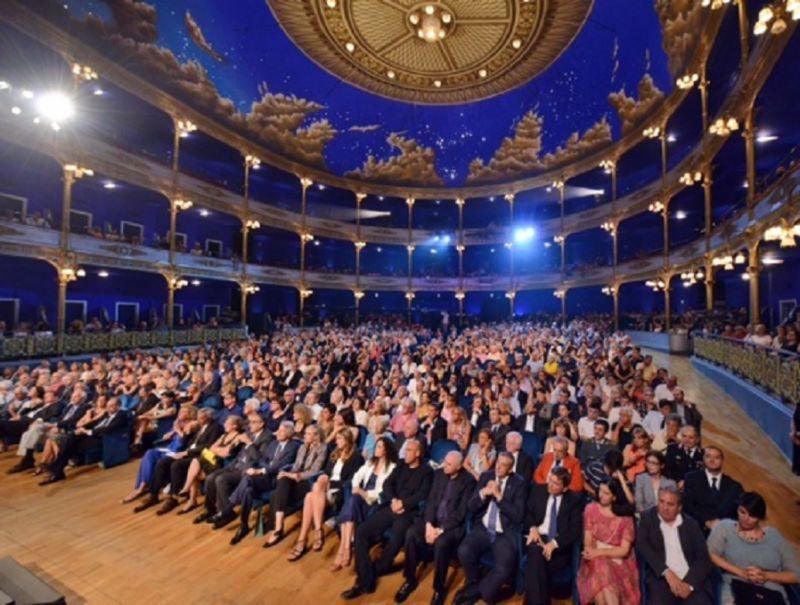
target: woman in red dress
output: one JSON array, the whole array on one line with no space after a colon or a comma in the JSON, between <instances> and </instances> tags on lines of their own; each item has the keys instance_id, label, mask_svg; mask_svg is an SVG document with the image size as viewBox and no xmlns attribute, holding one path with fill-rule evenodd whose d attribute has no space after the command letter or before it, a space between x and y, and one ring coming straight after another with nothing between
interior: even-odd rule
<instances>
[{"instance_id":1,"label":"woman in red dress","mask_svg":"<svg viewBox=\"0 0 800 605\"><path fill-rule=\"evenodd\" d=\"M577 581L581 604L595 603L595 605L624 605L640 603L639 573L633 548L635 527L632 510L617 479L611 479L600 484L598 491L598 502L590 503L584 511L584 546Z\"/></svg>"}]
</instances>

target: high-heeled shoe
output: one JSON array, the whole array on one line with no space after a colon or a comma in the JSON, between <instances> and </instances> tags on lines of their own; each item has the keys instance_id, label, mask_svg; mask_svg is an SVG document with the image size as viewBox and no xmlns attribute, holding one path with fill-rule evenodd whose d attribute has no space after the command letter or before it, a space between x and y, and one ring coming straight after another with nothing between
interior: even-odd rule
<instances>
[{"instance_id":1,"label":"high-heeled shoe","mask_svg":"<svg viewBox=\"0 0 800 605\"><path fill-rule=\"evenodd\" d=\"M312 550L317 551L321 551L324 545L324 529L315 530L315 538L312 544Z\"/></svg>"},{"instance_id":2,"label":"high-heeled shoe","mask_svg":"<svg viewBox=\"0 0 800 605\"><path fill-rule=\"evenodd\" d=\"M346 567L350 565L351 558L351 554L349 548L343 552L337 552L337 554L334 563L330 567L330 572L337 572Z\"/></svg>"},{"instance_id":3,"label":"high-heeled shoe","mask_svg":"<svg viewBox=\"0 0 800 605\"><path fill-rule=\"evenodd\" d=\"M305 540L298 540L295 544L293 548L287 557L288 562L293 562L298 560L305 554L307 549Z\"/></svg>"}]
</instances>

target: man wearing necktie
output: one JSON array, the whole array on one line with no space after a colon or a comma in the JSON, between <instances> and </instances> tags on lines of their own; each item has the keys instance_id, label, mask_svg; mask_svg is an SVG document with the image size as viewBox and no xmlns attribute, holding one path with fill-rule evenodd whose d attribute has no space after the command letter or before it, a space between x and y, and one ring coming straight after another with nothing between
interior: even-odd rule
<instances>
[{"instance_id":1,"label":"man wearing necktie","mask_svg":"<svg viewBox=\"0 0 800 605\"><path fill-rule=\"evenodd\" d=\"M550 603L551 594L548 579L570 565L573 546L580 538L581 524L580 495L568 490L571 479L569 470L562 466L558 468L554 466L545 485L533 485L528 500L525 525L528 529L526 544L529 548L525 574L525 605L542 605Z\"/></svg>"},{"instance_id":2,"label":"man wearing necktie","mask_svg":"<svg viewBox=\"0 0 800 605\"><path fill-rule=\"evenodd\" d=\"M481 598L488 603L494 603L500 600L500 593L503 583L513 579L517 566L517 542L524 514L527 483L512 471L514 459L511 454L504 452L498 455L494 470L488 471L481 476L477 487L468 503L468 508L475 520L473 529L464 539L458 549L458 556L466 575L466 586L456 595L455 605L472 604ZM480 573L480 559L486 551L492 551L494 566L482 579Z\"/></svg>"},{"instance_id":3,"label":"man wearing necktie","mask_svg":"<svg viewBox=\"0 0 800 605\"><path fill-rule=\"evenodd\" d=\"M76 389L73 393L68 404L61 409L54 392L46 392L44 399L44 404L38 411L34 420L20 438L17 455L22 457L19 463L7 471L10 474L21 472L35 467L34 456L34 451L43 439L47 432L56 427L63 430L72 430L80 418L89 407L85 402L86 396L83 390Z\"/></svg>"},{"instance_id":4,"label":"man wearing necktie","mask_svg":"<svg viewBox=\"0 0 800 605\"><path fill-rule=\"evenodd\" d=\"M244 520L248 519L252 508L253 499L258 495L274 489L279 471L293 463L299 448L299 442L294 439L294 424L290 421L282 421L273 439L265 427L261 416L254 413L248 417L253 431L253 444L241 452L234 463L218 472L213 489L209 489L209 481L206 482L206 499L217 497L214 507L218 513L211 519L214 529L220 529L236 518L234 510L236 505L241 505L240 517ZM264 434L270 435L265 439Z\"/></svg>"},{"instance_id":5,"label":"man wearing necktie","mask_svg":"<svg viewBox=\"0 0 800 605\"><path fill-rule=\"evenodd\" d=\"M683 511L699 523L706 537L710 532L721 519L736 519L739 497L744 489L740 483L723 473L724 455L718 447L709 446L704 449L703 461L705 469L690 471L685 477L683 499Z\"/></svg>"},{"instance_id":6,"label":"man wearing necktie","mask_svg":"<svg viewBox=\"0 0 800 605\"><path fill-rule=\"evenodd\" d=\"M74 458L80 461L85 457L86 452L102 443L103 435L125 427L129 421L127 414L121 410L118 397L113 397L108 400L106 408L106 415L95 423L78 428L68 435L66 442L55 461L49 465L50 477L40 483L40 485L47 485L66 478L64 471L69 460Z\"/></svg>"}]
</instances>

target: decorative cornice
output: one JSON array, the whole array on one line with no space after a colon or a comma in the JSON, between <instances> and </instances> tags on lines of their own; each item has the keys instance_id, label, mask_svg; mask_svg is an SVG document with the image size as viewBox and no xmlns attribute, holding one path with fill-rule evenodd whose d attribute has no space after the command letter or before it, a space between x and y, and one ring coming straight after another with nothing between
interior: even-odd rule
<instances>
[{"instance_id":1,"label":"decorative cornice","mask_svg":"<svg viewBox=\"0 0 800 605\"><path fill-rule=\"evenodd\" d=\"M751 220L747 208L714 229L707 252L704 238L670 251L669 275L673 275L705 265L709 257L725 251L740 249L753 244L753 238L782 219L794 223L800 220L800 167L785 175L757 200ZM161 273L172 270L183 276L222 280L237 283L241 280L241 265L225 259L209 259L184 253L176 254L175 267L169 267L167 251L141 246L126 246L133 251L125 256L116 255L106 241L73 234L70 241L76 262L80 264ZM413 278L410 283L407 277L361 275L358 281L354 274L326 273L306 270L303 285L310 288L373 291L507 291L509 275L504 274L482 277ZM644 259L639 259L619 264L615 275L611 266L585 268L579 275L569 274L565 280L559 272L514 275L514 291L597 286L643 281L664 274L663 257L660 253ZM56 265L61 254L58 245L58 232L20 224L1 222L0 227L0 254L40 259ZM247 264L248 279L253 283L297 287L301 284L300 271L296 269Z\"/></svg>"}]
</instances>

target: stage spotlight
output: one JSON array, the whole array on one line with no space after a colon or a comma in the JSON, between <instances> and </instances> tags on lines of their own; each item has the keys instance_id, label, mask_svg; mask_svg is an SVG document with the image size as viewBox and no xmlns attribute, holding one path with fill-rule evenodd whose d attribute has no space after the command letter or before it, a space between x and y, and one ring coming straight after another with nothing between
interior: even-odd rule
<instances>
[{"instance_id":1,"label":"stage spotlight","mask_svg":"<svg viewBox=\"0 0 800 605\"><path fill-rule=\"evenodd\" d=\"M523 227L515 229L514 234L514 242L519 243L525 243L529 242L534 238L535 232L534 227Z\"/></svg>"},{"instance_id":2,"label":"stage spotlight","mask_svg":"<svg viewBox=\"0 0 800 605\"><path fill-rule=\"evenodd\" d=\"M61 123L68 120L74 116L75 110L73 102L66 94L56 91L45 93L45 94L37 98L36 107L41 116L47 120L54 123Z\"/></svg>"}]
</instances>

